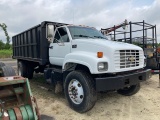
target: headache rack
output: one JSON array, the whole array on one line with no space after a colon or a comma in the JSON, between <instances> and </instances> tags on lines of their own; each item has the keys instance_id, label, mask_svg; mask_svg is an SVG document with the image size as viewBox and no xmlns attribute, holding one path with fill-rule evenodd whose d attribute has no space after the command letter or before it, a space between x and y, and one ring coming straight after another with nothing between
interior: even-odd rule
<instances>
[{"instance_id":1,"label":"headache rack","mask_svg":"<svg viewBox=\"0 0 160 120\"><path fill-rule=\"evenodd\" d=\"M125 24L125 26L121 25L123 26L117 28L117 26L115 25L112 27L104 29L105 28L101 28L101 32L107 36L110 40L121 42L124 42L137 45L143 48L145 57L146 57L146 68L152 69L152 71L156 70L156 72L159 73L160 69L159 61L160 55L160 51L158 48L157 43L156 26L157 25L152 25L147 23L143 20L142 22L130 22ZM124 28L124 27L128 29L122 29L122 27ZM110 31L111 30L113 31ZM158 72L157 71L158 69Z\"/></svg>"}]
</instances>

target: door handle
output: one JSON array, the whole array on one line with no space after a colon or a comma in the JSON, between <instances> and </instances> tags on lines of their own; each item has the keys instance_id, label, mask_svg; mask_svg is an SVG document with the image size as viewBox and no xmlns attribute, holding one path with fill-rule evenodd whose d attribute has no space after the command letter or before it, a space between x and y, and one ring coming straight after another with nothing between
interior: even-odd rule
<instances>
[{"instance_id":1,"label":"door handle","mask_svg":"<svg viewBox=\"0 0 160 120\"><path fill-rule=\"evenodd\" d=\"M53 49L53 46L48 47L51 49Z\"/></svg>"},{"instance_id":2,"label":"door handle","mask_svg":"<svg viewBox=\"0 0 160 120\"><path fill-rule=\"evenodd\" d=\"M77 48L77 45L75 43L73 46L72 44L72 48Z\"/></svg>"}]
</instances>

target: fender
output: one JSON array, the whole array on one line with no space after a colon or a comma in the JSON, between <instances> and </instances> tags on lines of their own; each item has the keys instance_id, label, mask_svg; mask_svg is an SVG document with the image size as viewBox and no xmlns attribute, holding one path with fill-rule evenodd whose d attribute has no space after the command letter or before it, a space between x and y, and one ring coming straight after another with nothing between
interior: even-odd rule
<instances>
[{"instance_id":1,"label":"fender","mask_svg":"<svg viewBox=\"0 0 160 120\"><path fill-rule=\"evenodd\" d=\"M98 62L101 62L108 61L106 57L101 58L97 58L97 54L95 53L81 51L77 51L66 55L64 60L62 69L64 70L65 68L66 63L75 63L79 64L84 65L89 68L89 69L92 74L102 73L104 72L100 72L96 69L98 68L96 67Z\"/></svg>"}]
</instances>

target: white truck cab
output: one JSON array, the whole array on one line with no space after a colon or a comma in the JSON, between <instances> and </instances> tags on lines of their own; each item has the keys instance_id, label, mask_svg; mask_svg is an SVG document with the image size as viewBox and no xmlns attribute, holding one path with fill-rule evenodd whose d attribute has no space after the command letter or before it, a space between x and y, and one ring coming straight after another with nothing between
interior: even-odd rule
<instances>
[{"instance_id":1,"label":"white truck cab","mask_svg":"<svg viewBox=\"0 0 160 120\"><path fill-rule=\"evenodd\" d=\"M142 48L139 47L131 44L119 42L109 41L104 35L94 28L81 26L73 26L69 25L67 26L63 26L56 28L53 36L54 36L50 44L49 55L49 59L51 64L61 66L64 72L66 68L66 64L71 63L76 64L80 64L85 66L89 69L91 74L110 73L115 73L124 71L128 71L143 68L144 66L144 56ZM99 58L98 54L102 54L101 58L100 56Z\"/></svg>"}]
</instances>

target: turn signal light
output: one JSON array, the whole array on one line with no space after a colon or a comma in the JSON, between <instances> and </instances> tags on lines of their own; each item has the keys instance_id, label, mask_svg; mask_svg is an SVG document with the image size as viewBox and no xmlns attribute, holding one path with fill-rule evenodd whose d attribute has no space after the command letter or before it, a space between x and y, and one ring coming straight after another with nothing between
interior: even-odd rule
<instances>
[{"instance_id":1,"label":"turn signal light","mask_svg":"<svg viewBox=\"0 0 160 120\"><path fill-rule=\"evenodd\" d=\"M103 52L97 52L97 56L98 58L102 58L103 56Z\"/></svg>"}]
</instances>

